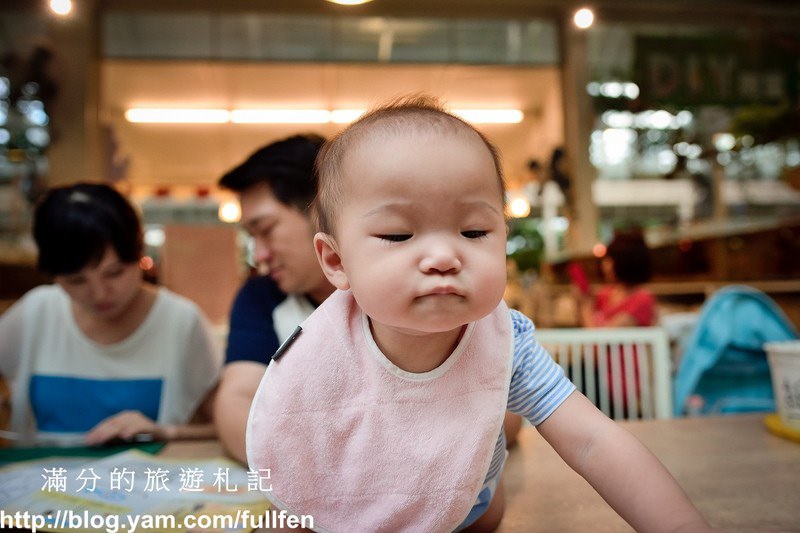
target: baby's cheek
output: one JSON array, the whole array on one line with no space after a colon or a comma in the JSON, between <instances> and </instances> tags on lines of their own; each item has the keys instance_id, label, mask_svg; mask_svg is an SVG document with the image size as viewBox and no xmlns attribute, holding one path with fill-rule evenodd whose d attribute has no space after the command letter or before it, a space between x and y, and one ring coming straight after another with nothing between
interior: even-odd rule
<instances>
[{"instance_id":1,"label":"baby's cheek","mask_svg":"<svg viewBox=\"0 0 800 533\"><path fill-rule=\"evenodd\" d=\"M353 294L360 307L369 315L380 314L395 307L402 294L401 290L408 281L408 277L398 273L391 275L385 269L381 272L376 272L368 276L361 276L351 281Z\"/></svg>"},{"instance_id":2,"label":"baby's cheek","mask_svg":"<svg viewBox=\"0 0 800 533\"><path fill-rule=\"evenodd\" d=\"M506 286L506 279L505 260L503 262L495 265L490 269L485 271L478 288L478 294L484 306L488 307L490 311L499 303L503 296Z\"/></svg>"}]
</instances>

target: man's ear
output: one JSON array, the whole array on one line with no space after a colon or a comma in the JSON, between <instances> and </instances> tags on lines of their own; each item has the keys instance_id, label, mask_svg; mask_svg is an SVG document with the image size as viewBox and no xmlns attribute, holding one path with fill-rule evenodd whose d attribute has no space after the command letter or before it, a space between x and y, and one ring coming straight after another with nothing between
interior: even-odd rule
<instances>
[{"instance_id":1,"label":"man's ear","mask_svg":"<svg viewBox=\"0 0 800 533\"><path fill-rule=\"evenodd\" d=\"M325 275L332 285L341 290L346 290L351 288L345 272L337 249L337 245L333 237L327 233L317 232L314 237L314 246L318 260Z\"/></svg>"}]
</instances>

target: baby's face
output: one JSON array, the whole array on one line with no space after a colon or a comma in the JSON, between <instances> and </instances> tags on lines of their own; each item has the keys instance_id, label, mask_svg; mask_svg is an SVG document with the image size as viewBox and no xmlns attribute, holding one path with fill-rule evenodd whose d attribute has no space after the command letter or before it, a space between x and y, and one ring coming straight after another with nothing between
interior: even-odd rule
<instances>
[{"instance_id":1,"label":"baby's face","mask_svg":"<svg viewBox=\"0 0 800 533\"><path fill-rule=\"evenodd\" d=\"M506 280L505 257L506 230L501 193L492 157L482 141L471 132L431 133L412 131L365 138L345 159L342 173L346 181L344 203L338 215L336 238L343 268L356 300L374 324L409 333L431 333L451 331L490 313L502 299Z\"/></svg>"}]
</instances>

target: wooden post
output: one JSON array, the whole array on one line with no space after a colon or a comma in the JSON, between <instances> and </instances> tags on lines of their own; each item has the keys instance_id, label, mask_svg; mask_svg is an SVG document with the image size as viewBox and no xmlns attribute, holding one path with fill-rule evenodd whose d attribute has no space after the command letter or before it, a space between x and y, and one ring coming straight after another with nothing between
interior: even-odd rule
<instances>
[{"instance_id":1,"label":"wooden post","mask_svg":"<svg viewBox=\"0 0 800 533\"><path fill-rule=\"evenodd\" d=\"M589 254L598 237L598 210L592 198L592 183L595 177L595 170L589 159L589 145L594 119L591 98L586 89L590 77L588 61L587 32L592 29L582 30L575 27L572 21L572 9L563 11L559 26L560 30L562 83L564 99L565 143L573 189L572 207L570 215L570 228L566 246L571 253Z\"/></svg>"},{"instance_id":2,"label":"wooden post","mask_svg":"<svg viewBox=\"0 0 800 533\"><path fill-rule=\"evenodd\" d=\"M48 181L51 185L63 184L79 181L104 179L100 154L101 138L98 112L100 87L99 71L100 67L99 18L96 0L86 0L76 4L74 13L62 19L54 16L49 23L50 38L54 52L54 68L59 87L59 94L55 103L52 119L55 134L48 153L50 169Z\"/></svg>"}]
</instances>

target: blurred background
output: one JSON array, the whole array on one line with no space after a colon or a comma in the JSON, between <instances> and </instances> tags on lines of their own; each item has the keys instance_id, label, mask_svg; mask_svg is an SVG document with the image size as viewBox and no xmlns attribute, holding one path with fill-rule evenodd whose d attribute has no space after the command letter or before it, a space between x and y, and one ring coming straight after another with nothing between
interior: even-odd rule
<instances>
[{"instance_id":1,"label":"blurred background","mask_svg":"<svg viewBox=\"0 0 800 533\"><path fill-rule=\"evenodd\" d=\"M44 187L84 180L112 182L140 206L147 229L147 256L142 264L151 279L197 301L215 323L224 326L234 293L249 270L234 197L215 188L218 177L261 145L301 131L333 135L361 111L388 98L414 92L432 93L481 129L499 146L508 187L510 216L508 301L545 326L569 326L578 323L566 267L571 262L582 264L591 282L601 281L596 262L616 228L641 226L654 257L654 276L648 286L658 298L661 316L695 310L719 287L740 281L761 289L777 301L797 327L800 323L800 6L796 0L710 1L597 0L591 4L552 0L376 0L352 7L323 0L3 0L0 6L0 311L44 279L35 270L35 250L29 237L31 205Z\"/></svg>"}]
</instances>

